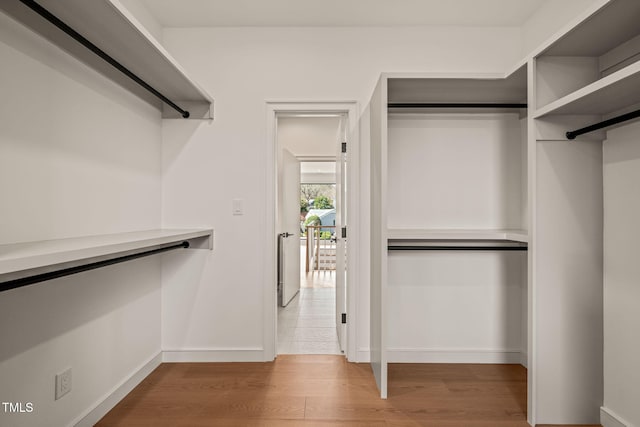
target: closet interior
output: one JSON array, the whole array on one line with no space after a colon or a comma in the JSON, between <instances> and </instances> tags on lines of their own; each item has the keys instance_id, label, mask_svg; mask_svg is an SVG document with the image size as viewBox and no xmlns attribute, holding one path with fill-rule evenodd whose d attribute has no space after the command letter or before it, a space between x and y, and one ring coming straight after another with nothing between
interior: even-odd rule
<instances>
[{"instance_id":1,"label":"closet interior","mask_svg":"<svg viewBox=\"0 0 640 427\"><path fill-rule=\"evenodd\" d=\"M640 143L640 0L596 0L584 14L524 58L513 70L504 74L382 73L366 109L361 129L369 160L370 184L369 229L369 323L371 364L381 397L387 399L389 363L453 363L520 364L527 369L527 415L529 424L585 424L622 425L619 418L640 419L640 407L628 396L638 396L640 348L637 337L640 265L636 241L640 240ZM93 1L20 0L0 4L3 13L155 108L163 119L213 120L213 100L119 0ZM41 282L145 256L183 248L213 250L213 231L209 226L183 229L146 228L163 224L161 216L144 221L128 220L138 203L117 218L97 220L88 231L62 232L54 228L36 241L8 241L0 246L0 293ZM164 101L42 16L44 8L165 97ZM150 188L160 195L161 173L153 168L150 183L137 179L126 195L134 202ZM112 188L135 174L104 178L116 168L92 169L108 192L115 205L123 198ZM106 165L111 157L93 147L86 161ZM92 201L79 193L70 199L75 207ZM36 370L15 384L34 381ZM160 352L144 366L161 363ZM161 300L159 295L153 309L159 317ZM46 370L57 363L48 353ZM70 86L86 94L81 81ZM71 171L58 174L70 182ZM49 378L37 377L48 388ZM66 166L73 157L61 156ZM135 369L123 363L122 372ZM164 274L157 263L152 271ZM104 397L86 395L95 402ZM40 338L36 326L31 335Z\"/></svg>"},{"instance_id":2,"label":"closet interior","mask_svg":"<svg viewBox=\"0 0 640 427\"><path fill-rule=\"evenodd\" d=\"M83 63L162 111L163 118L213 119L213 98L192 79L162 45L119 0L94 1L70 0L63 2L52 0L21 0L0 3L0 10L76 58Z\"/></svg>"},{"instance_id":3,"label":"closet interior","mask_svg":"<svg viewBox=\"0 0 640 427\"><path fill-rule=\"evenodd\" d=\"M372 196L372 301L371 314L374 369L382 397L386 396L386 364L396 362L431 363L527 363L527 149L527 76L525 67L521 67L506 78L499 76L422 77L397 75L382 76L374 97L379 121L372 119L372 170L374 174Z\"/></svg>"},{"instance_id":4,"label":"closet interior","mask_svg":"<svg viewBox=\"0 0 640 427\"><path fill-rule=\"evenodd\" d=\"M150 33L131 14L119 1L90 2L76 1L59 2L46 0L38 2L24 0L20 2L2 2L0 9L17 21L78 59L81 63L105 76L162 112L163 118L212 119L213 99L194 82ZM171 250L183 248L213 250L213 230L206 228L193 229L170 229L128 230L124 232L78 236L56 239L46 238L36 241L0 244L0 292L69 275ZM191 112L184 110L174 103L172 99Z\"/></svg>"},{"instance_id":5,"label":"closet interior","mask_svg":"<svg viewBox=\"0 0 640 427\"><path fill-rule=\"evenodd\" d=\"M534 54L530 61L532 102L530 152L532 171L529 184L533 189L531 234L533 245L530 282L534 300L532 323L534 352L530 372L534 387L529 408L538 423L569 423L602 422L610 409L624 414L629 410L616 395L629 394L631 383L624 377L635 369L632 360L637 360L638 351L623 347L623 342L630 342L619 333L636 320L624 308L618 291L637 281L638 273L628 255L633 237L638 237L638 228L631 216L639 214L634 182L638 182L637 124L631 123L640 102L640 28L637 24L640 13L640 2L627 0L609 2ZM631 287L625 298L639 294Z\"/></svg>"},{"instance_id":6,"label":"closet interior","mask_svg":"<svg viewBox=\"0 0 640 427\"><path fill-rule=\"evenodd\" d=\"M632 255L634 242L640 235L635 219L640 215L640 202L633 187L640 177L640 152L637 144L640 97L640 3L630 0L602 1L531 54L517 70L504 76L382 75L369 104L371 155L371 363L382 398L387 396L387 363L520 363L527 368L528 397L527 414L530 424L592 424L615 418L611 411L635 411L621 396L632 394L633 381L626 378L640 355L640 348L628 348L631 337L619 331L639 321L622 295L638 295L637 278L640 273Z\"/></svg>"}]
</instances>

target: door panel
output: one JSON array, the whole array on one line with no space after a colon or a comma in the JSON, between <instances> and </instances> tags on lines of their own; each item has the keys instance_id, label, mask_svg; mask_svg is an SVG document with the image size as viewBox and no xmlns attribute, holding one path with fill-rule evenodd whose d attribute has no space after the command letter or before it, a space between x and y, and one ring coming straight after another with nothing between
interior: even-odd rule
<instances>
[{"instance_id":1,"label":"door panel","mask_svg":"<svg viewBox=\"0 0 640 427\"><path fill-rule=\"evenodd\" d=\"M300 290L300 213L299 209L300 203L300 164L296 157L286 149L282 148L279 167L279 208L278 212L279 220L279 230L281 249L281 262L282 300L281 305L285 307Z\"/></svg>"}]
</instances>

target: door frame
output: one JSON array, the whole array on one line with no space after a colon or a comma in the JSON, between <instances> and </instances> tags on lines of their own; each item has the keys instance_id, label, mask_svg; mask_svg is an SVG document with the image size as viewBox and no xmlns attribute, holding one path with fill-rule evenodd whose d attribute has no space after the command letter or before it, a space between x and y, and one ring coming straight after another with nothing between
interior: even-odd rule
<instances>
[{"instance_id":1,"label":"door frame","mask_svg":"<svg viewBox=\"0 0 640 427\"><path fill-rule=\"evenodd\" d=\"M359 287L360 245L357 220L361 217L358 199L360 192L360 148L358 106L357 101L266 101L267 136L266 147L265 203L266 211L264 222L264 240L265 244L262 270L266 281L264 291L263 314L263 348L265 360L274 360L277 354L277 249L276 230L277 208L276 192L277 178L277 115L283 113L294 115L346 114L349 126L349 138L348 145L349 163L347 185L348 196L347 205L347 216L349 246L351 250L347 260L347 309L348 313L347 332L347 347L345 353L347 360L358 361L356 348L357 293Z\"/></svg>"}]
</instances>

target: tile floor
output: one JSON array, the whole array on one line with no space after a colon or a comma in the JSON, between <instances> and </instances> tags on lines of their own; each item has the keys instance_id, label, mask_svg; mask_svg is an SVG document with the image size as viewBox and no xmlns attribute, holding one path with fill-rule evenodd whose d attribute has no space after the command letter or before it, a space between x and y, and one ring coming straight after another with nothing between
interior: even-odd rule
<instances>
[{"instance_id":1,"label":"tile floor","mask_svg":"<svg viewBox=\"0 0 640 427\"><path fill-rule=\"evenodd\" d=\"M278 354L342 354L337 338L335 312L335 287L303 287L297 296L285 307L280 307L278 311Z\"/></svg>"}]
</instances>

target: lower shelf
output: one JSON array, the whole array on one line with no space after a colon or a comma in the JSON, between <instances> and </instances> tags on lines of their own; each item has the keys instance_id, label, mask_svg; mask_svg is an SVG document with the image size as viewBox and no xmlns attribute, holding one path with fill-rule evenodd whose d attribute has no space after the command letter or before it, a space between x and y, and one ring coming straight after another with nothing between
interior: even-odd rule
<instances>
[{"instance_id":1,"label":"lower shelf","mask_svg":"<svg viewBox=\"0 0 640 427\"><path fill-rule=\"evenodd\" d=\"M144 231L53 240L0 245L0 292L34 283L138 258L180 248L188 248L213 249L213 229L197 230L145 230Z\"/></svg>"},{"instance_id":2,"label":"lower shelf","mask_svg":"<svg viewBox=\"0 0 640 427\"><path fill-rule=\"evenodd\" d=\"M452 240L471 241L509 241L527 243L529 239L527 231L519 229L426 229L404 228L388 228L386 237L390 240L437 240L448 241Z\"/></svg>"}]
</instances>

